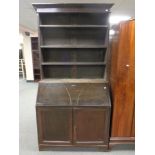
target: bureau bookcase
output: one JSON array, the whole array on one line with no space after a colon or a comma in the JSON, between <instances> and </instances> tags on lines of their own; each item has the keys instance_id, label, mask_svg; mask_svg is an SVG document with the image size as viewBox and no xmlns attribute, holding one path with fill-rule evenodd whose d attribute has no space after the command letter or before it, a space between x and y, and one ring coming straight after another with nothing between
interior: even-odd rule
<instances>
[{"instance_id":1,"label":"bureau bookcase","mask_svg":"<svg viewBox=\"0 0 155 155\"><path fill-rule=\"evenodd\" d=\"M109 92L109 80L108 76L109 64L108 58L109 48L109 19L110 9L113 4L32 4L37 13L38 19L39 46L40 54L40 60L41 80L39 83L36 108L37 117L38 137L39 149L42 150L60 146L67 147L67 146L96 147L108 148L109 143L111 103Z\"/></svg>"}]
</instances>

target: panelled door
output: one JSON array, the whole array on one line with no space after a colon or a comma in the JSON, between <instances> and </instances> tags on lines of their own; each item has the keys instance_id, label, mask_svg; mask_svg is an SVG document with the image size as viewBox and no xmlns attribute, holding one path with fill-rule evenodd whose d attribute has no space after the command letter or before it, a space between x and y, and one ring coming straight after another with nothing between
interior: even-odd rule
<instances>
[{"instance_id":1,"label":"panelled door","mask_svg":"<svg viewBox=\"0 0 155 155\"><path fill-rule=\"evenodd\" d=\"M63 145L67 145L72 144L72 108L54 107L37 107L37 116L39 139L39 143L42 144L49 144L58 145L56 144Z\"/></svg>"},{"instance_id":2,"label":"panelled door","mask_svg":"<svg viewBox=\"0 0 155 155\"><path fill-rule=\"evenodd\" d=\"M100 145L107 144L108 140L109 130L109 122L108 124L109 111L105 109L99 108L81 107L83 108L74 108L73 111L74 132L74 144L79 145L77 144L94 145L92 144L98 145L96 144Z\"/></svg>"}]
</instances>

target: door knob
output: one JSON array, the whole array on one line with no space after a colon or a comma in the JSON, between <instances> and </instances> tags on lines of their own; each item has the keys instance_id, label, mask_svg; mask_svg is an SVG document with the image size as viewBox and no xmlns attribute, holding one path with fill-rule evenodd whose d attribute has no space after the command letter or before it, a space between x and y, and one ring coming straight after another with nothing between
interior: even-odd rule
<instances>
[{"instance_id":1,"label":"door knob","mask_svg":"<svg viewBox=\"0 0 155 155\"><path fill-rule=\"evenodd\" d=\"M126 64L126 67L130 67L130 65L128 64Z\"/></svg>"}]
</instances>

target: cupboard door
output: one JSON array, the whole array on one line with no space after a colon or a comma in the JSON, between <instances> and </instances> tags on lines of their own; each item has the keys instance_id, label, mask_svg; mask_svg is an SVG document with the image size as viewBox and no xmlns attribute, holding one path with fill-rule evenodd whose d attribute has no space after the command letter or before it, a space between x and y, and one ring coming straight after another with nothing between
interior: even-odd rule
<instances>
[{"instance_id":1,"label":"cupboard door","mask_svg":"<svg viewBox=\"0 0 155 155\"><path fill-rule=\"evenodd\" d=\"M71 144L72 142L72 109L70 108L66 108L48 107L37 107L37 122L38 128L39 144L51 144L55 145L60 144Z\"/></svg>"},{"instance_id":2,"label":"cupboard door","mask_svg":"<svg viewBox=\"0 0 155 155\"><path fill-rule=\"evenodd\" d=\"M93 108L74 108L73 112L74 116L74 143L78 145L79 144L84 144L88 145L95 144L106 144L108 143L109 127L109 110L105 109Z\"/></svg>"},{"instance_id":3,"label":"cupboard door","mask_svg":"<svg viewBox=\"0 0 155 155\"><path fill-rule=\"evenodd\" d=\"M118 32L114 37L112 41L112 46L111 50L112 54L111 75L111 88L113 105L112 122L112 131L111 136L114 137L132 137L131 133L132 127L134 108L135 91L134 84L134 57L135 53L134 52L135 42L134 38L135 30L135 24L134 20L130 20L130 21L123 22L119 25L118 30L119 34Z\"/></svg>"}]
</instances>

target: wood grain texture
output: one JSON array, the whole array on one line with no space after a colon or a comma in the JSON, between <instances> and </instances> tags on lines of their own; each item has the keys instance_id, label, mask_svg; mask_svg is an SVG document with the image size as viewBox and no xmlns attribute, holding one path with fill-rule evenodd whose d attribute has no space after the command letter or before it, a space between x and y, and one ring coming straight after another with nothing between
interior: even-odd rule
<instances>
[{"instance_id":1,"label":"wood grain texture","mask_svg":"<svg viewBox=\"0 0 155 155\"><path fill-rule=\"evenodd\" d=\"M132 135L131 133L134 127L132 125L133 121L134 105L135 94L134 81L134 67L135 41L134 37L135 33L135 22L136 21L132 20L131 21L127 21L122 23L118 26L117 31L120 33L114 37L112 41L112 46L111 50L112 54L111 65L111 88L113 105L112 122L112 129L111 136L114 137L131 137Z\"/></svg>"},{"instance_id":2,"label":"wood grain texture","mask_svg":"<svg viewBox=\"0 0 155 155\"><path fill-rule=\"evenodd\" d=\"M135 111L134 109L133 119L131 132L131 136L134 137L135 137Z\"/></svg>"},{"instance_id":3,"label":"wood grain texture","mask_svg":"<svg viewBox=\"0 0 155 155\"><path fill-rule=\"evenodd\" d=\"M129 144L134 144L135 142L135 137L111 137L110 140L109 145L110 147L116 145Z\"/></svg>"},{"instance_id":4,"label":"wood grain texture","mask_svg":"<svg viewBox=\"0 0 155 155\"><path fill-rule=\"evenodd\" d=\"M89 145L96 144L106 144L108 145L109 132L109 128L108 124L109 120L108 115L109 117L108 111L109 113L109 109L101 108L74 108L74 142L76 145L81 144L85 144Z\"/></svg>"},{"instance_id":5,"label":"wood grain texture","mask_svg":"<svg viewBox=\"0 0 155 155\"><path fill-rule=\"evenodd\" d=\"M105 83L60 83L54 83L49 81L47 82L41 82L39 83L37 99L37 106L82 106L91 107L89 106L111 107L111 103L110 98L108 85Z\"/></svg>"},{"instance_id":6,"label":"wood grain texture","mask_svg":"<svg viewBox=\"0 0 155 155\"><path fill-rule=\"evenodd\" d=\"M37 116L38 134L39 140L39 144L46 144L59 145L57 144L67 145L72 143L72 109L70 108L66 108L48 107L36 107Z\"/></svg>"}]
</instances>

